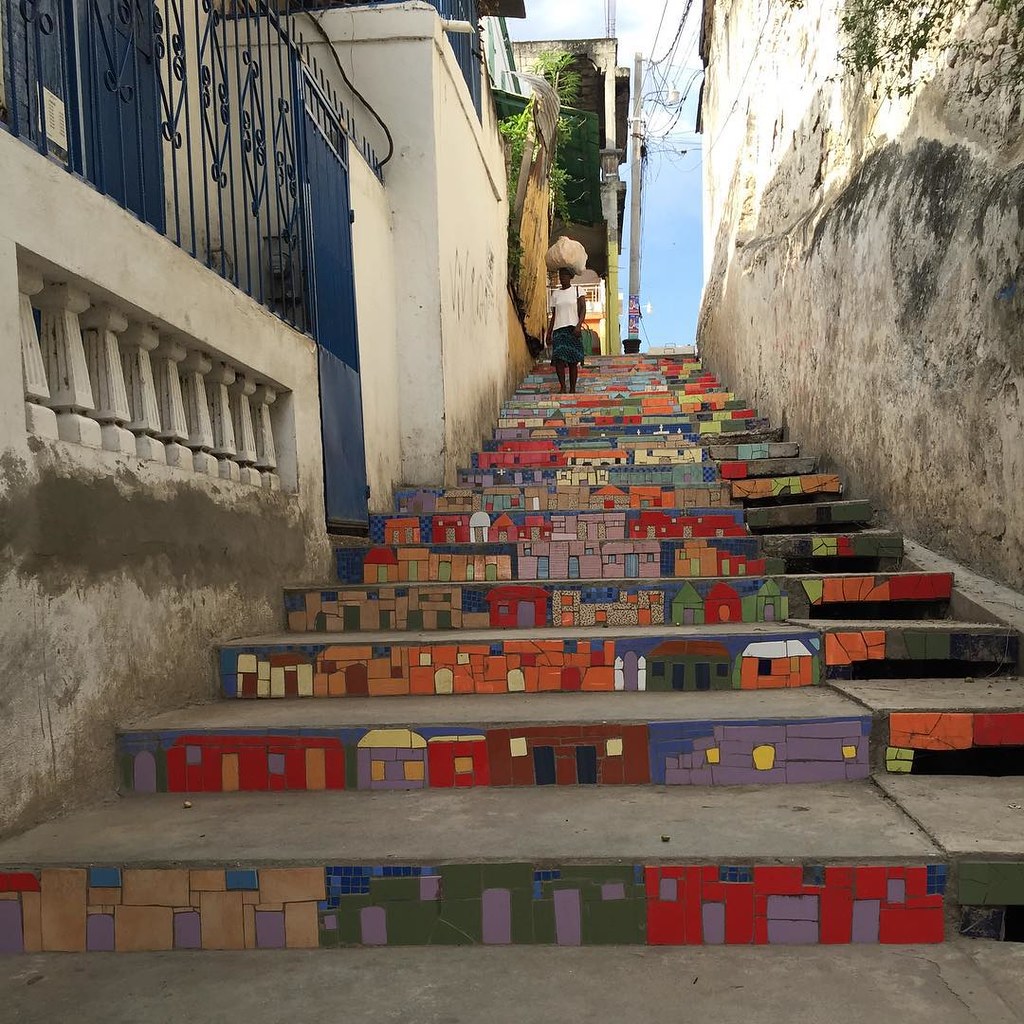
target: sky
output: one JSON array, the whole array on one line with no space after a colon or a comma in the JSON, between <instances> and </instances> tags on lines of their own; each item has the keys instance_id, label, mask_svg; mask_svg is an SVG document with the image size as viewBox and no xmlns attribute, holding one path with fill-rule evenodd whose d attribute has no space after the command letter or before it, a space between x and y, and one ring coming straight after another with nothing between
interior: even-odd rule
<instances>
[{"instance_id":1,"label":"sky","mask_svg":"<svg viewBox=\"0 0 1024 1024\"><path fill-rule=\"evenodd\" d=\"M702 287L702 221L700 136L693 134L701 79L697 45L702 4L695 1L680 32L680 22L688 0L620 0L617 6L616 31L619 65L632 68L637 51L659 63L653 71L645 69L644 114L650 138L641 241L641 308L645 311L640 337L654 345L693 343ZM520 40L605 37L605 0L525 0L527 19L507 21L512 38ZM627 186L626 220L620 260L620 292L627 295L630 235L630 174L628 162L619 171ZM670 108L668 90L676 88L686 99ZM622 337L626 337L626 317L622 317Z\"/></svg>"}]
</instances>

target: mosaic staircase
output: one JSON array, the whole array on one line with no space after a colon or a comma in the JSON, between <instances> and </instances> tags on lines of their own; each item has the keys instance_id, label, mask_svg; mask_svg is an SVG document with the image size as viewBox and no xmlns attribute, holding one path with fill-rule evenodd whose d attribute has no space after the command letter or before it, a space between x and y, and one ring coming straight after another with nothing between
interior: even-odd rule
<instances>
[{"instance_id":1,"label":"mosaic staircase","mask_svg":"<svg viewBox=\"0 0 1024 1024\"><path fill-rule=\"evenodd\" d=\"M877 525L870 503L844 498L842 479L726 389L694 359L593 360L576 396L554 396L550 371L528 376L454 487L402 489L393 514L372 516L367 544L338 544L336 581L284 591L286 633L226 642L219 654L221 701L164 714L121 730L117 754L125 800L40 827L0 846L0 950L231 949L395 944L936 942L962 923L971 934L994 934L1024 895L1024 865L980 843L967 855L938 840L924 813L904 811L902 799L926 800L931 774L1016 775L1024 771L1024 697L1017 632L982 616L955 590L952 576L908 565L900 533Z\"/></svg>"}]
</instances>

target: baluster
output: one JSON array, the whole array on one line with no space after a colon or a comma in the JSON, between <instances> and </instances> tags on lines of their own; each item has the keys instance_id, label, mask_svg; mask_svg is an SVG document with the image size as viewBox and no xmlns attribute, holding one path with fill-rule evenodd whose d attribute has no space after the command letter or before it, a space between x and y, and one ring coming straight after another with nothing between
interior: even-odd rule
<instances>
[{"instance_id":1,"label":"baluster","mask_svg":"<svg viewBox=\"0 0 1024 1024\"><path fill-rule=\"evenodd\" d=\"M240 480L239 465L234 461L237 454L228 387L235 382L236 374L225 363L219 363L213 370L210 376L209 406L214 435L213 453L218 459L220 476L225 479Z\"/></svg>"},{"instance_id":2,"label":"baluster","mask_svg":"<svg viewBox=\"0 0 1024 1024\"><path fill-rule=\"evenodd\" d=\"M58 438L58 426L55 412L48 405L50 394L31 299L44 288L44 279L29 269L18 269L18 277L21 345L25 402L26 426L29 432L38 436L54 440Z\"/></svg>"},{"instance_id":3,"label":"baluster","mask_svg":"<svg viewBox=\"0 0 1024 1024\"><path fill-rule=\"evenodd\" d=\"M199 351L191 350L183 363L184 370L180 378L183 391L184 408L189 431L187 446L192 450L194 469L198 473L215 477L219 475L218 461L211 453L214 443L205 378L212 368L212 362Z\"/></svg>"},{"instance_id":4,"label":"baluster","mask_svg":"<svg viewBox=\"0 0 1024 1024\"><path fill-rule=\"evenodd\" d=\"M186 351L183 346L164 337L155 353L155 383L160 412L161 428L157 435L164 443L167 457L167 464L191 471L194 467L192 451L183 444L189 437L180 383L178 364L185 359Z\"/></svg>"},{"instance_id":5,"label":"baluster","mask_svg":"<svg viewBox=\"0 0 1024 1024\"><path fill-rule=\"evenodd\" d=\"M258 385L253 396L257 406L256 431L256 439L257 457L255 465L261 472L262 483L265 488L273 490L279 489L280 483L276 470L276 449L274 441L270 407L276 401L277 393L266 385Z\"/></svg>"},{"instance_id":6,"label":"baluster","mask_svg":"<svg viewBox=\"0 0 1024 1024\"><path fill-rule=\"evenodd\" d=\"M89 308L90 301L87 293L66 284L44 286L35 303L41 312L41 345L50 392L49 406L57 413L58 437L63 440L95 448L102 447L101 426L90 417L96 413L83 344L79 315Z\"/></svg>"},{"instance_id":7,"label":"baluster","mask_svg":"<svg viewBox=\"0 0 1024 1024\"><path fill-rule=\"evenodd\" d=\"M131 323L121 339L122 360L131 415L127 428L135 436L136 454L143 459L166 464L166 449L158 437L161 427L155 382L150 353L156 350L160 341L155 330L147 325Z\"/></svg>"},{"instance_id":8,"label":"baluster","mask_svg":"<svg viewBox=\"0 0 1024 1024\"><path fill-rule=\"evenodd\" d=\"M260 472L255 467L257 451L250 398L256 393L256 385L242 374L238 374L234 383L229 389L231 396L231 410L237 446L237 461L240 467L240 478L242 482L260 486L262 482Z\"/></svg>"},{"instance_id":9,"label":"baluster","mask_svg":"<svg viewBox=\"0 0 1024 1024\"><path fill-rule=\"evenodd\" d=\"M100 423L102 444L106 450L136 455L136 443L134 434L124 426L132 419L128 399L118 337L128 326L128 320L120 311L106 304L96 304L84 313L80 319L88 369L93 388L96 407L93 417Z\"/></svg>"}]
</instances>

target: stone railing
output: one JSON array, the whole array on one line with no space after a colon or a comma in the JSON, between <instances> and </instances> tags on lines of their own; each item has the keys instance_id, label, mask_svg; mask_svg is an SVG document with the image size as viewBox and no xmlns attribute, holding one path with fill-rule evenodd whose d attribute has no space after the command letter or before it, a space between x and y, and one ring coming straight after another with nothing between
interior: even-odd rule
<instances>
[{"instance_id":1,"label":"stone railing","mask_svg":"<svg viewBox=\"0 0 1024 1024\"><path fill-rule=\"evenodd\" d=\"M57 280L33 267L18 265L21 346L27 431L35 436L131 456L202 475L275 490L280 488L272 411L278 392L250 368L224 361L191 338L154 325L104 299L91 297L86 285Z\"/></svg>"}]
</instances>

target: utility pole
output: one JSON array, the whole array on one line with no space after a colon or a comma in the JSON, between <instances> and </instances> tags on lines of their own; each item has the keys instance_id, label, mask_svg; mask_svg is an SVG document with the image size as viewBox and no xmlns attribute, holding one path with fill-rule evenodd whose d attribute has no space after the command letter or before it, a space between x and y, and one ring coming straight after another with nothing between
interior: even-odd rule
<instances>
[{"instance_id":1,"label":"utility pole","mask_svg":"<svg viewBox=\"0 0 1024 1024\"><path fill-rule=\"evenodd\" d=\"M633 115L631 121L632 148L631 165L630 265L628 307L628 338L639 340L640 302L640 248L641 194L642 96L643 58L641 53L636 53L633 83Z\"/></svg>"}]
</instances>

